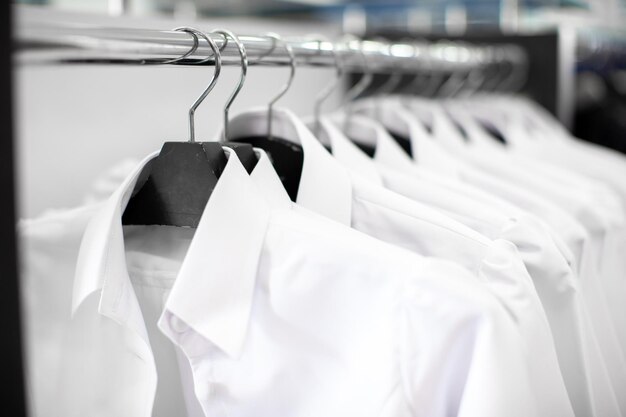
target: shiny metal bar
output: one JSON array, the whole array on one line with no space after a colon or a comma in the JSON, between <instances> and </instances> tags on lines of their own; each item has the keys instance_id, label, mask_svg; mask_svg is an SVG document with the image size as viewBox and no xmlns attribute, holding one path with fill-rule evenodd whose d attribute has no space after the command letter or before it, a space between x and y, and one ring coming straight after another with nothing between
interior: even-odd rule
<instances>
[{"instance_id":1,"label":"shiny metal bar","mask_svg":"<svg viewBox=\"0 0 626 417\"><path fill-rule=\"evenodd\" d=\"M182 32L145 29L97 27L73 24L50 24L34 21L30 21L18 26L14 35L17 62L21 64L58 64L62 63L91 64L96 63L146 65L177 58L189 51L194 42L192 35ZM364 69L363 55L370 70L376 72L414 72L418 70L439 71L457 71L497 63L497 59L519 59L511 54L493 54L493 47L480 47L451 42L415 45L410 43L395 43L390 47L382 42L349 40L345 42L339 41L334 44L344 70L359 71ZM269 37L248 35L241 35L251 65L281 66L290 64L286 50ZM291 46L299 66L334 66L333 46L330 42L305 39L290 39L285 39ZM239 65L239 53L233 42L228 42L224 48L224 38L218 34L209 34L210 29L198 28L211 36L222 50L222 61L224 65ZM176 65L195 65L213 53L202 40L195 53ZM213 65L210 60L203 65Z\"/></svg>"}]
</instances>

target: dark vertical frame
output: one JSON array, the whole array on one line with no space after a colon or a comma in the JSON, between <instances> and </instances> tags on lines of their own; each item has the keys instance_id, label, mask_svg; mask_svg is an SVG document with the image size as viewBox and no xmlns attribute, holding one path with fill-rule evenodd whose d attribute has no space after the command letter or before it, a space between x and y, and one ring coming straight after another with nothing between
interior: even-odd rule
<instances>
[{"instance_id":1,"label":"dark vertical frame","mask_svg":"<svg viewBox=\"0 0 626 417\"><path fill-rule=\"evenodd\" d=\"M12 62L11 55L12 46L11 39L11 2L4 0L1 4L0 20L0 87L0 236L0 330L2 337L0 344L0 355L3 365L0 374L0 384L2 395L2 414L8 416L26 416L20 313L20 303L16 237L15 228L16 214L13 120Z\"/></svg>"}]
</instances>

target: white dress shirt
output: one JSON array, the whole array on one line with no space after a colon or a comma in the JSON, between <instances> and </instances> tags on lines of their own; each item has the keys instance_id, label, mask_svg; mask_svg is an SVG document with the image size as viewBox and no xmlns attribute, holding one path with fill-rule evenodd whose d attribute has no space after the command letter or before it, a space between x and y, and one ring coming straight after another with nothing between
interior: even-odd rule
<instances>
[{"instance_id":1,"label":"white dress shirt","mask_svg":"<svg viewBox=\"0 0 626 417\"><path fill-rule=\"evenodd\" d=\"M594 192L600 199L598 182L606 183L621 196L621 208L615 205L611 211L612 216L624 216L626 204L626 185L623 179L626 174L626 158L619 153L570 137L567 133L554 129L550 130L524 129L524 121L546 126L538 116L533 114L529 119L523 120L515 119L504 127L510 137L509 148L514 154L545 161L568 170L572 175L583 174L598 181L588 185L577 179L575 186L582 187L588 192ZM626 294L626 282L623 278L626 273L626 260L623 255L626 248L626 227L613 224L603 244L603 260L600 273L608 289L605 293L615 324L616 330L620 335L620 340L626 340L626 315L623 309L623 299Z\"/></svg>"},{"instance_id":2,"label":"white dress shirt","mask_svg":"<svg viewBox=\"0 0 626 417\"><path fill-rule=\"evenodd\" d=\"M563 383L549 326L537 294L514 245L504 240L490 241L459 223L415 202L371 184L361 175L353 176L332 157L300 120L287 110L275 110L272 125L274 136L295 141L303 146L304 162L297 200L298 204L317 211L322 214L378 238L421 254L446 258L462 264L478 276L477 285L485 285L515 312L530 356L535 358L529 365L542 414L572 414L571 406ZM229 133L231 138L261 135L266 132L267 111L262 109L241 114L230 120ZM498 267L494 268L489 259L495 253L507 262L498 262ZM258 183L272 182L271 178Z\"/></svg>"},{"instance_id":3,"label":"white dress shirt","mask_svg":"<svg viewBox=\"0 0 626 417\"><path fill-rule=\"evenodd\" d=\"M624 229L624 215L617 197L602 184L592 181L574 173L562 173L553 167L545 167L534 161L515 159L501 148L495 148L488 152L482 150L468 155L474 166L485 172L521 186L569 211L574 216L589 230L591 236L587 259L581 272L583 279L583 291L593 317L601 334L601 342L612 365L609 369L618 392L626 391L626 331L623 327L626 323L626 308L623 302L623 297L626 293L623 277L626 270L619 267L619 259L624 256L617 257L611 235ZM518 118L509 118L506 131L501 123L499 127L507 133L507 138L520 142L521 128ZM461 122L466 126L471 123L476 124L476 120L465 116ZM622 401L622 412L626 414L626 399ZM616 293L622 296L612 296Z\"/></svg>"},{"instance_id":4,"label":"white dress shirt","mask_svg":"<svg viewBox=\"0 0 626 417\"><path fill-rule=\"evenodd\" d=\"M624 392L624 361L617 335L596 268L600 259L601 239L590 233L582 251L580 263L584 270L580 270L583 278L583 294L586 305L593 322L586 327L593 328L598 344L592 342L591 351L601 348L602 360L607 364L606 368L591 365L592 371L597 374L595 386L606 385L604 371L606 369L611 379L611 384L615 393ZM551 203L543 198L492 175L480 172L459 159L455 167L451 163L437 173L441 176L456 172L456 178L502 196L547 220L557 230L567 230L568 238L573 234L569 232L575 225L577 220L573 220L555 203ZM413 143L432 140L425 135L426 130L413 127L417 122L415 118L401 111L395 111L396 107L388 106L389 111L377 113L389 129L406 136L410 134L412 148L416 149ZM407 162L407 155L397 145L394 152L390 152L392 146L386 142L383 164L394 168L409 171L414 171ZM605 404L615 403L612 393L608 390L602 390L595 402L599 413L606 409ZM598 225L599 229L605 232L602 214L584 206L590 214L587 225ZM442 120L432 120L433 133L441 135ZM375 107L367 103L361 106L362 111L372 113ZM622 411L626 405L621 397L617 395ZM568 228L556 227L564 223L569 223ZM615 410L610 405L611 415L615 415ZM596 362L600 359L592 351L591 356L597 358Z\"/></svg>"},{"instance_id":5,"label":"white dress shirt","mask_svg":"<svg viewBox=\"0 0 626 417\"><path fill-rule=\"evenodd\" d=\"M503 199L493 198L500 193L481 192L480 188L474 187L466 181L461 181L468 170L458 170L455 178L448 178L417 165L413 161L386 131L383 126L365 117L356 115L351 118L350 132L356 139L364 142L375 148L373 159L377 164L402 172L425 181L433 182L461 194L470 196L488 205L494 206L508 213L518 213L523 211L516 207L516 198L512 199L513 204L507 204L507 198ZM581 224L566 212L540 198L532 198L532 193L529 198L536 212L541 213L541 218L547 218L551 233L558 237L557 243L564 242L579 262L583 255L583 247L589 235ZM444 134L446 126L435 114L432 123L433 132ZM336 117L331 120L337 125L341 126L344 118ZM478 173L479 178L485 178L489 181L489 176ZM523 190L519 190L524 197L528 197ZM513 185L512 192L519 191ZM367 178L370 179L379 173L375 173ZM363 173L363 164L359 167ZM568 251L562 247L563 253ZM458 166L463 166L461 160Z\"/></svg>"},{"instance_id":6,"label":"white dress shirt","mask_svg":"<svg viewBox=\"0 0 626 417\"><path fill-rule=\"evenodd\" d=\"M578 279L569 265L574 262L572 254L562 245L555 244L547 226L533 216L505 203L500 202L494 197L483 196L491 205L482 204L475 199L480 190L470 190L468 195L430 183L428 179L412 177L376 164L365 154L348 140L339 129L327 120L322 119L321 140L330 144L335 158L343 164L367 178L412 199L434 206L463 223L493 239L504 239L513 242L519 250L520 255L529 271L547 314L556 343L561 368L576 415L619 415L616 399L610 384L605 366L598 349L597 342L587 322L586 312L582 303ZM353 140L375 145L385 140L376 136L385 134L358 117L354 117L347 132ZM492 208L499 206L513 209L511 215L505 215ZM592 400L594 388L596 392Z\"/></svg>"},{"instance_id":7,"label":"white dress shirt","mask_svg":"<svg viewBox=\"0 0 626 417\"><path fill-rule=\"evenodd\" d=\"M606 265L614 265L614 250L606 250L608 237L615 228L622 228L619 210L611 193L597 184L590 185L588 181L530 161L522 164L508 156L496 151L501 148L484 146L476 148L476 152L470 154L471 147L466 146L467 141L455 139L450 129L443 135L435 130L438 140L473 163L474 167L468 170L465 165L458 173L463 180L510 198L511 194L518 194L511 200L521 205L534 200L531 205L537 214L541 213L536 204L540 198L567 211L587 228L589 236L581 263L582 292L592 318L595 331L616 393L626 391L626 365L624 351L624 333L618 323L622 323L625 314L624 305L620 298L613 295L617 289L623 288L623 280L618 280L624 273L616 273L617 268L605 269ZM463 126L472 144L495 142L490 139L481 140L481 130L473 120L457 112L455 116ZM618 396L622 413L626 415L626 399ZM574 179L575 184L568 183L570 177ZM533 177L541 171L541 177ZM529 200L530 193L535 196Z\"/></svg>"},{"instance_id":8,"label":"white dress shirt","mask_svg":"<svg viewBox=\"0 0 626 417\"><path fill-rule=\"evenodd\" d=\"M615 181L616 173L626 171L626 163L623 159L620 167L614 167L610 157L594 158L595 152L584 151L585 157L578 159L575 142L571 140L571 146L567 146L567 142L556 142L562 144L559 160L574 160L582 169L564 169L560 168L563 163L555 163L558 169L550 165L539 171L537 160L543 161L544 157L524 157L516 150L528 142L532 148L534 143L544 143L550 146L554 142L540 137L528 138L529 134L522 119L523 113L518 114L508 115L507 120L498 124L498 128L506 132L507 142L511 144L509 148L518 165L529 167L534 172L555 181L577 194L592 195L593 205L599 209L604 209L603 215L609 222L602 245L602 258L599 264L600 268L598 272L605 290L605 297L624 351L626 348L626 309L622 300L626 293L626 282L623 278L626 274L626 263L622 255L626 249L626 229L624 225L626 197L622 203L618 194L620 188L624 189L623 180ZM590 179L580 174L587 171L591 172ZM593 172L611 174L607 175L593 175ZM614 171L605 167L616 168Z\"/></svg>"},{"instance_id":9,"label":"white dress shirt","mask_svg":"<svg viewBox=\"0 0 626 417\"><path fill-rule=\"evenodd\" d=\"M43 364L53 352L60 366L29 367L29 380L36 382L32 393L34 415L59 416L311 416L531 416L540 415L528 369L528 358L516 324L517 315L485 289L472 283L473 277L463 269L447 262L421 258L299 209L294 210L286 199L273 198L277 190L262 195L232 151L196 230L165 226L122 226L121 217L142 168L154 155L146 158L109 199L101 204L21 224L20 233L27 249L23 258L27 335L29 364ZM510 264L495 250L485 266L497 270ZM62 312L44 327L39 325L49 311ZM49 298L50 287L62 296Z\"/></svg>"}]
</instances>

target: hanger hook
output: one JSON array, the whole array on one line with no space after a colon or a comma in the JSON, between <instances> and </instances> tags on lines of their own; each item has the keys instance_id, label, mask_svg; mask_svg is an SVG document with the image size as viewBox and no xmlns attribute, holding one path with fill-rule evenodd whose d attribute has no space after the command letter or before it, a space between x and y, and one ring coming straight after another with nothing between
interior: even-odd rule
<instances>
[{"instance_id":1,"label":"hanger hook","mask_svg":"<svg viewBox=\"0 0 626 417\"><path fill-rule=\"evenodd\" d=\"M377 90L377 94L382 95L387 95L392 93L398 86L402 80L403 76L402 72L398 70L395 66L392 66L391 75L387 81ZM392 61L394 60L395 56L393 53L393 44L389 44L388 49L388 53ZM411 59L417 57L417 49L415 45L411 45L412 51Z\"/></svg>"},{"instance_id":2,"label":"hanger hook","mask_svg":"<svg viewBox=\"0 0 626 417\"><path fill-rule=\"evenodd\" d=\"M470 97L475 94L484 86L487 79L485 74L486 64L485 55L482 50L474 47L467 47L470 54L471 68L468 73L467 82L460 92L466 97Z\"/></svg>"},{"instance_id":3,"label":"hanger hook","mask_svg":"<svg viewBox=\"0 0 626 417\"><path fill-rule=\"evenodd\" d=\"M405 92L401 101L407 109L410 105L410 96L412 92L412 87L416 84L418 79L420 78L419 67L420 60L419 59L419 48L416 42L409 41L412 48L412 54L411 59L414 64L410 69L413 74L409 75L410 82L406 86L404 89Z\"/></svg>"},{"instance_id":4,"label":"hanger hook","mask_svg":"<svg viewBox=\"0 0 626 417\"><path fill-rule=\"evenodd\" d=\"M191 48L184 54L178 57L170 59L161 60L155 59L157 60L145 59L140 62L145 65L154 64L160 64L158 65L167 64L174 64L183 60L196 52L198 48L199 44L199 39L197 35L191 31L183 27L173 29L173 31L185 32L193 36L193 44Z\"/></svg>"},{"instance_id":5,"label":"hanger hook","mask_svg":"<svg viewBox=\"0 0 626 417\"><path fill-rule=\"evenodd\" d=\"M524 50L520 47L516 45L507 45L505 48L505 52L508 56L511 69L509 75L503 81L498 84L496 88L503 91L519 92L527 82L528 72L528 61Z\"/></svg>"},{"instance_id":6,"label":"hanger hook","mask_svg":"<svg viewBox=\"0 0 626 417\"><path fill-rule=\"evenodd\" d=\"M276 42L281 42L286 50L290 60L289 64L290 66L290 72L288 80L279 93L269 102L268 109L268 139L272 140L272 132L273 110L274 104L288 92L293 82L296 70L296 64L295 55L290 44L282 39L278 34L271 32L265 34L265 36L271 38Z\"/></svg>"},{"instance_id":7,"label":"hanger hook","mask_svg":"<svg viewBox=\"0 0 626 417\"><path fill-rule=\"evenodd\" d=\"M208 86L205 89L192 105L189 110L189 143L195 143L195 112L199 106L213 89L217 82L221 71L221 54L219 53L219 49L214 41L205 34L196 29L188 27L179 27L173 30L186 32L192 34L197 41L199 36L206 40L213 53L212 55L198 62L198 63L202 64L214 58L214 72Z\"/></svg>"},{"instance_id":8,"label":"hanger hook","mask_svg":"<svg viewBox=\"0 0 626 417\"><path fill-rule=\"evenodd\" d=\"M359 43L358 53L362 59L363 67L363 75L355 85L347 91L343 103L347 105L347 112L344 123L344 131L346 131L349 125L352 116L354 112L352 101L364 92L371 84L374 78L363 48L363 41L350 35ZM346 44L349 50L350 49L349 40Z\"/></svg>"},{"instance_id":9,"label":"hanger hook","mask_svg":"<svg viewBox=\"0 0 626 417\"><path fill-rule=\"evenodd\" d=\"M369 93L374 96L378 95L382 97L394 90L402 79L401 73L392 65L388 72L390 75L386 81ZM393 44L387 39L381 37L379 39L381 43L384 42L386 47L386 54L391 62L395 57L392 51ZM376 116L380 121L382 112L381 108L382 104L380 100L374 101L375 106Z\"/></svg>"},{"instance_id":10,"label":"hanger hook","mask_svg":"<svg viewBox=\"0 0 626 417\"><path fill-rule=\"evenodd\" d=\"M471 45L463 43L464 44L459 43L459 48L463 49L467 52L465 61L468 62L469 69L466 71L465 76L456 90L452 92L451 96L471 97L484 83L485 79L482 56L479 49Z\"/></svg>"},{"instance_id":11,"label":"hanger hook","mask_svg":"<svg viewBox=\"0 0 626 417\"><path fill-rule=\"evenodd\" d=\"M384 95L389 93L393 91L397 86L402 79L402 75L400 71L396 70L398 69L392 65L390 69L384 72L390 74L389 78L383 83L373 91L370 93L373 95ZM382 37L375 39L385 44L386 48L386 55L389 57L390 61L394 61L395 56L392 50L394 45L385 38ZM413 58L416 53L413 47Z\"/></svg>"},{"instance_id":12,"label":"hanger hook","mask_svg":"<svg viewBox=\"0 0 626 417\"><path fill-rule=\"evenodd\" d=\"M346 93L344 100L344 104L346 104L357 98L361 94L369 87L373 80L373 73L369 65L367 58L363 49L363 41L353 36L349 36L359 43L358 53L361 58L363 66L363 75L356 84L351 87ZM346 43L348 50L350 50L350 39Z\"/></svg>"},{"instance_id":13,"label":"hanger hook","mask_svg":"<svg viewBox=\"0 0 626 417\"><path fill-rule=\"evenodd\" d=\"M326 42L330 44L330 48L333 58L336 74L334 78L316 97L314 107L315 131L316 136L319 137L321 127L320 123L321 107L324 101L327 100L338 84L343 74L343 67L341 66L334 42L330 42L329 38L322 35L313 35L318 44L318 50L321 54L322 46L322 42Z\"/></svg>"},{"instance_id":14,"label":"hanger hook","mask_svg":"<svg viewBox=\"0 0 626 417\"><path fill-rule=\"evenodd\" d=\"M415 77L406 88L408 95L414 95L418 96L425 91L424 87L428 85L427 81L432 77L433 72L431 58L428 52L429 47L427 43L418 44L417 42L414 42L416 62ZM420 45L426 52L420 53Z\"/></svg>"},{"instance_id":15,"label":"hanger hook","mask_svg":"<svg viewBox=\"0 0 626 417\"><path fill-rule=\"evenodd\" d=\"M216 33L222 35L227 43L229 37L234 41L238 49L240 55L241 69L241 73L238 85L237 86L228 99L224 108L224 140L227 140L229 136L228 131L229 111L232 104L242 88L245 82L248 66L248 60L246 51L244 46L238 37L231 31L223 29L215 29L210 33Z\"/></svg>"},{"instance_id":16,"label":"hanger hook","mask_svg":"<svg viewBox=\"0 0 626 417\"><path fill-rule=\"evenodd\" d=\"M489 48L489 54L490 62L487 64L491 67L492 71L489 82L483 83L483 90L490 92L494 92L498 90L500 83L508 77L503 73L507 71L504 67L506 64L502 54L503 51L501 46L493 46Z\"/></svg>"},{"instance_id":17,"label":"hanger hook","mask_svg":"<svg viewBox=\"0 0 626 417\"><path fill-rule=\"evenodd\" d=\"M439 87L435 92L445 98L449 98L454 96L461 90L468 80L471 70L467 70L462 68L453 69L452 73ZM451 50L456 52L457 58L464 47L459 41L458 41L449 41Z\"/></svg>"}]
</instances>

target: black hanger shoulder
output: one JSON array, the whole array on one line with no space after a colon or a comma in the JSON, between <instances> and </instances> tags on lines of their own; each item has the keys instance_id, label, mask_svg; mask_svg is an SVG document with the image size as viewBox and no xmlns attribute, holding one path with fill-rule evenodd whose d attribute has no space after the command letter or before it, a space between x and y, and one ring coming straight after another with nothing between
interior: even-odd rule
<instances>
[{"instance_id":1,"label":"black hanger shoulder","mask_svg":"<svg viewBox=\"0 0 626 417\"><path fill-rule=\"evenodd\" d=\"M237 143L246 143L262 149L266 151L275 169L292 201L296 201L302 170L304 158L303 150L301 146L290 141L276 137L270 139L266 136L251 136L233 139Z\"/></svg>"},{"instance_id":2,"label":"black hanger shoulder","mask_svg":"<svg viewBox=\"0 0 626 417\"><path fill-rule=\"evenodd\" d=\"M226 146L234 150L238 158L248 173L251 174L258 161L258 157L255 153L252 145L248 143L237 142L231 141L223 142L223 146Z\"/></svg>"},{"instance_id":3,"label":"black hanger shoulder","mask_svg":"<svg viewBox=\"0 0 626 417\"><path fill-rule=\"evenodd\" d=\"M227 159L220 143L214 142L193 143L187 142L166 142L157 157L144 167L123 215L122 219L123 225L170 225L182 227L197 227L208 200L226 164Z\"/></svg>"}]
</instances>

